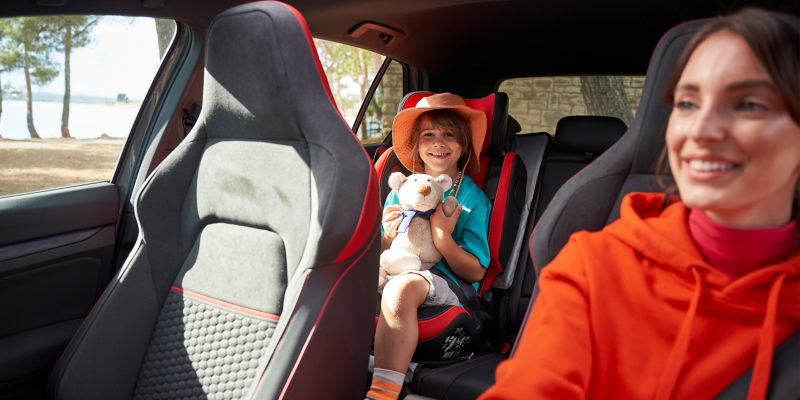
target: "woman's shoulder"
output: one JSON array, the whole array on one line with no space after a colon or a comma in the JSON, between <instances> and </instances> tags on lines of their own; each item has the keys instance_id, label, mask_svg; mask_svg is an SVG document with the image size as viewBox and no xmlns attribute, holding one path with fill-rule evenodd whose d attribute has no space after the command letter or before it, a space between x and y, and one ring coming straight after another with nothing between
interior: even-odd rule
<instances>
[{"instance_id":1,"label":"woman's shoulder","mask_svg":"<svg viewBox=\"0 0 800 400\"><path fill-rule=\"evenodd\" d=\"M584 277L602 275L604 280L609 279L614 280L625 274L629 274L631 268L641 270L639 257L636 256L636 251L613 235L601 230L596 232L580 231L572 234L567 242L558 252L542 271L552 276L580 276Z\"/></svg>"},{"instance_id":2,"label":"woman's shoulder","mask_svg":"<svg viewBox=\"0 0 800 400\"><path fill-rule=\"evenodd\" d=\"M592 232L586 231L581 231L573 233L569 238L566 244L560 249L558 253L570 253L581 258L590 264L594 261L607 262L612 258L621 253L628 253L635 252L634 249L614 235L604 230Z\"/></svg>"}]
</instances>

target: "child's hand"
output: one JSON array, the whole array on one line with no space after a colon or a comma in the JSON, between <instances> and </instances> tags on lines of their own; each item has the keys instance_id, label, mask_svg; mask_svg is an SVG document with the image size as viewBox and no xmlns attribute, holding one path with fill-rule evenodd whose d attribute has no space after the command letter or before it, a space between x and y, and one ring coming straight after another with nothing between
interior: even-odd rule
<instances>
[{"instance_id":1,"label":"child's hand","mask_svg":"<svg viewBox=\"0 0 800 400\"><path fill-rule=\"evenodd\" d=\"M394 239L397 235L397 230L399 226L402 222L402 218L398 217L396 213L402 211L401 207L394 205L388 206L383 210L382 224L384 231L384 237L390 241Z\"/></svg>"},{"instance_id":2,"label":"child's hand","mask_svg":"<svg viewBox=\"0 0 800 400\"><path fill-rule=\"evenodd\" d=\"M442 208L444 203L440 203L437 207L435 212L431 215L430 219L432 235L434 243L437 248L442 244L452 241L452 235L462 209L462 205L458 205L451 216L447 217Z\"/></svg>"}]
</instances>

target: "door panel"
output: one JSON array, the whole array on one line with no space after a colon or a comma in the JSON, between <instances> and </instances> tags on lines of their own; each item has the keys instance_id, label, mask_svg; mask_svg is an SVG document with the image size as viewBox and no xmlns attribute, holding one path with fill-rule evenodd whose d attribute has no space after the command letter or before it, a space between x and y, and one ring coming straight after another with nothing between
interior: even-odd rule
<instances>
[{"instance_id":1,"label":"door panel","mask_svg":"<svg viewBox=\"0 0 800 400\"><path fill-rule=\"evenodd\" d=\"M10 390L18 391L27 381L47 375L93 305L108 281L114 248L115 228L118 200L114 186L107 184L97 187L82 186L82 195L94 199L83 203L60 205L47 196L43 205L39 194L24 195L17 198L34 197L28 204L40 213L29 215L32 221L49 227L43 231L58 231L74 229L74 231L0 247L0 322L0 379L0 398L4 398ZM7 219L0 219L0 231L7 232ZM98 221L106 225L88 229L81 229ZM27 398L34 393L22 391L18 398ZM97 211L87 213L87 203ZM51 219L62 214L73 218ZM72 193L64 197L76 196ZM74 218L83 214L84 218ZM0 203L7 203L4 198ZM113 190L104 189L110 186Z\"/></svg>"},{"instance_id":2,"label":"door panel","mask_svg":"<svg viewBox=\"0 0 800 400\"><path fill-rule=\"evenodd\" d=\"M66 188L0 198L0 246L86 229L115 224L118 216L119 194L116 186L107 182L99 182ZM0 259L4 250L0 247Z\"/></svg>"}]
</instances>

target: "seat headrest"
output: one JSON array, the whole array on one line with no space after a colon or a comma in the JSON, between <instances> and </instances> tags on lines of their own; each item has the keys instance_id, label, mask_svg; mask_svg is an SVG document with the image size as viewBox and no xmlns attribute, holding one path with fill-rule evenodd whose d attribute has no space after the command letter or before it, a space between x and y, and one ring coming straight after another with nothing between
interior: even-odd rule
<instances>
[{"instance_id":1,"label":"seat headrest","mask_svg":"<svg viewBox=\"0 0 800 400\"><path fill-rule=\"evenodd\" d=\"M562 153L580 154L591 153L599 156L619 140L628 128L623 121L615 117L597 116L568 116L559 120L556 129L554 146L556 150Z\"/></svg>"},{"instance_id":2,"label":"seat headrest","mask_svg":"<svg viewBox=\"0 0 800 400\"><path fill-rule=\"evenodd\" d=\"M341 115L329 114L338 112L305 19L293 8L280 2L262 1L237 6L216 16L210 25L207 38L203 100L203 113L209 138L226 138L290 140L304 137L300 121L319 112L324 113L326 118L341 120Z\"/></svg>"},{"instance_id":3,"label":"seat headrest","mask_svg":"<svg viewBox=\"0 0 800 400\"><path fill-rule=\"evenodd\" d=\"M480 99L464 99L466 105L471 108L484 112L487 118L487 130L481 150L481 155L493 157L503 154L510 149L512 135L507 135L508 97L505 93L497 92ZM433 92L413 92L406 95L401 102L399 108L398 112L407 109L416 107L417 103L424 98L436 94Z\"/></svg>"}]
</instances>

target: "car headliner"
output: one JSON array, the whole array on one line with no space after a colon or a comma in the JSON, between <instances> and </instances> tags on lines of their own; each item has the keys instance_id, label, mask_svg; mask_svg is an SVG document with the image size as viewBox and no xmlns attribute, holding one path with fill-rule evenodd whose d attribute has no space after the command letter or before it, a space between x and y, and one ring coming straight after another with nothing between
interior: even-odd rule
<instances>
[{"instance_id":1,"label":"car headliner","mask_svg":"<svg viewBox=\"0 0 800 400\"><path fill-rule=\"evenodd\" d=\"M601 74L644 75L651 53L661 36L670 28L685 21L724 14L747 5L798 13L798 0L631 0L608 1L588 0L540 0L536 1L478 0L289 0L305 17L314 36L372 50L416 67L427 74L447 80L466 80L485 88L495 88L503 79L527 76ZM176 19L191 26L205 28L216 14L226 9L251 0L168 0L161 8L145 8L142 3L159 3L164 0L67 0L63 6L42 6L33 0L6 2L0 10L0 16L61 14L107 14L149 16ZM350 37L346 31L362 21L374 21L397 28L405 33L405 39L386 46L372 30L358 38ZM38 0L38 3L62 2L65 0Z\"/></svg>"}]
</instances>

